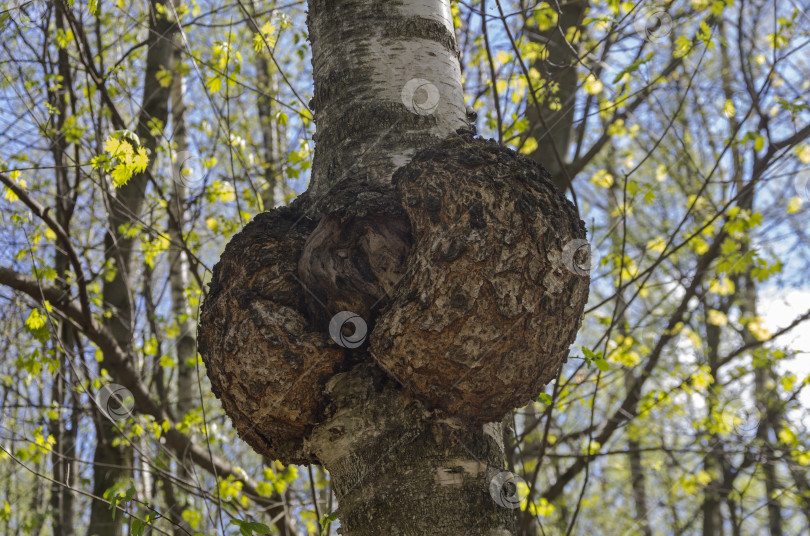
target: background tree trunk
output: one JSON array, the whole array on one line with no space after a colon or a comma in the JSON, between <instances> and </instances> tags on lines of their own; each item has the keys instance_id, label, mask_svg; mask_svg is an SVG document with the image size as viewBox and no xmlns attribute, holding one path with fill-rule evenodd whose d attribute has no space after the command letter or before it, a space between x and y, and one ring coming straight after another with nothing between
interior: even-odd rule
<instances>
[{"instance_id":1,"label":"background tree trunk","mask_svg":"<svg viewBox=\"0 0 810 536\"><path fill-rule=\"evenodd\" d=\"M159 83L157 74L162 68L171 71L173 63L173 37L178 27L171 18L172 8L167 0L154 0L150 4L148 43L143 83L143 102L135 132L151 154L149 166L145 173L136 174L109 199L109 225L104 248L116 267L114 278L103 285L103 298L105 305L111 308L113 315L104 322L120 348L131 351L133 345L134 317L133 291L132 287L136 238L126 234L127 226L138 222L142 213L149 173L153 167L158 141L152 130L155 123L165 127L168 117L169 89ZM119 435L112 421L104 415L98 415L96 421L97 444L94 456L94 472L93 494L102 498L109 489L123 486L131 473L132 453L125 443L113 444ZM108 502L93 501L91 511L88 535L113 536L123 533L123 517L118 510L111 512ZM114 369L102 359L101 366L109 370Z\"/></svg>"},{"instance_id":2,"label":"background tree trunk","mask_svg":"<svg viewBox=\"0 0 810 536\"><path fill-rule=\"evenodd\" d=\"M540 103L539 110L531 96L527 104L527 114L530 124L529 131L538 143L538 149L533 152L531 157L548 168L555 183L562 192L566 191L573 176L569 176L566 167L569 149L571 144L579 82L577 66L580 39L573 44L568 42L568 34L573 35L574 30L581 30L584 17L589 5L588 0L570 0L551 5L558 9L558 24L547 30L541 31L536 28L530 28L527 34L531 40L544 46L548 54L547 58L535 61L534 66L546 81L543 87L535 89L538 91L537 99ZM557 110L552 110L548 104L556 99L559 103ZM552 93L551 88L557 89Z\"/></svg>"}]
</instances>

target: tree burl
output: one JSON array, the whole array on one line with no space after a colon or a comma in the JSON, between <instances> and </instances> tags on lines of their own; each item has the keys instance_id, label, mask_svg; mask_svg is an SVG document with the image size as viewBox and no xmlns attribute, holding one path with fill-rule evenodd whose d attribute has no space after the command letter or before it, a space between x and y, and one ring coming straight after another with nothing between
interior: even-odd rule
<instances>
[{"instance_id":1,"label":"tree burl","mask_svg":"<svg viewBox=\"0 0 810 536\"><path fill-rule=\"evenodd\" d=\"M339 183L321 201L304 196L290 206L260 214L230 241L215 269L201 315L198 344L215 392L240 435L258 452L286 463L318 462L308 442L313 427L324 420L328 410L327 380L363 361L378 367L408 396L416 399L437 418L459 418L469 423L498 422L511 410L532 401L559 370L580 326L589 286L589 255L584 226L572 204L559 193L545 170L535 162L497 144L462 133L418 153L387 182L349 181ZM329 319L345 309L359 315L370 329L368 345L348 349L329 338Z\"/></svg>"}]
</instances>

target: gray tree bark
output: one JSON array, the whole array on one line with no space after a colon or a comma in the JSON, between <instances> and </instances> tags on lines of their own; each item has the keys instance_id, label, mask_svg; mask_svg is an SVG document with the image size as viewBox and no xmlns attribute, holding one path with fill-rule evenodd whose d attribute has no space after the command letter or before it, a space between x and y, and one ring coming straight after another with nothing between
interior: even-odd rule
<instances>
[{"instance_id":1,"label":"gray tree bark","mask_svg":"<svg viewBox=\"0 0 810 536\"><path fill-rule=\"evenodd\" d=\"M473 139L466 117L457 48L449 0L309 0L308 25L312 48L316 148L309 190L291 206L261 214L230 242L216 267L202 311L198 342L213 388L241 436L259 453L287 462L320 463L331 473L343 535L426 534L515 535L515 511L520 503L516 477L505 470L502 419L512 409L531 401L560 368L576 333L587 296L588 276L575 268L585 227L539 165L493 143Z\"/></svg>"},{"instance_id":2,"label":"gray tree bark","mask_svg":"<svg viewBox=\"0 0 810 536\"><path fill-rule=\"evenodd\" d=\"M570 44L565 37L565 32L572 27L580 28L589 5L588 0L570 0L558 3L558 25L545 31L529 30L528 37L533 41L545 46L548 53L547 59L536 61L533 67L558 88L554 96L558 98L561 106L558 110L553 111L546 105L539 110L530 97L527 112L531 134L538 141L538 148L531 157L544 164L549 170L558 188L564 192L570 186L568 174L566 170L568 152L571 144L578 84L577 78L578 44ZM548 148L553 145L556 151L550 153Z\"/></svg>"},{"instance_id":3,"label":"gray tree bark","mask_svg":"<svg viewBox=\"0 0 810 536\"><path fill-rule=\"evenodd\" d=\"M195 325L185 292L189 283L189 263L183 246L185 242L183 232L186 219L186 201L189 194L188 179L194 178L187 175L187 163L190 158L186 122L186 108L184 99L185 85L184 76L176 72L172 80L170 100L171 104L171 116L176 156L172 164L172 172L171 181L166 185L170 190L168 232L171 244L169 250L169 274L173 316L179 330L175 343L177 362L177 408L176 418L181 419L194 405L196 361ZM181 61L180 48L174 50L174 62Z\"/></svg>"},{"instance_id":4,"label":"gray tree bark","mask_svg":"<svg viewBox=\"0 0 810 536\"><path fill-rule=\"evenodd\" d=\"M254 63L256 71L257 97L257 108L259 123L262 135L262 144L263 160L262 165L265 184L262 189L262 198L264 209L272 209L276 203L277 188L283 184L284 176L284 169L282 163L282 126L275 118L274 97L279 94L278 80L272 63L268 59L266 51L263 50L254 54ZM248 22L248 26L252 32L257 33L261 31L254 17L258 11L256 2L251 2L251 16ZM261 7L272 12L275 2L263 2Z\"/></svg>"}]
</instances>

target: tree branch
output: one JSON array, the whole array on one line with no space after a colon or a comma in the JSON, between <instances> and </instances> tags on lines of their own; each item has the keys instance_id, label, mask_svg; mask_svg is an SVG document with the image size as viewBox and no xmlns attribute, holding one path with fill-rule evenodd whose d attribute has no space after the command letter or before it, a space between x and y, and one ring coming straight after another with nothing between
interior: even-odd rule
<instances>
[{"instance_id":1,"label":"tree branch","mask_svg":"<svg viewBox=\"0 0 810 536\"><path fill-rule=\"evenodd\" d=\"M268 508L271 513L281 507L282 499L275 491L270 497L261 496L257 482L246 475L244 471L227 461L215 456L202 447L193 443L189 436L179 431L162 409L151 397L147 388L131 365L133 356L129 355L120 347L107 329L91 317L88 324L84 324L84 311L75 301L66 301L62 290L4 266L0 266L0 284L28 295L36 300L47 299L63 317L75 323L85 336L103 352L105 364L110 368L116 380L131 392L138 411L154 418L156 422L169 422L170 427L165 435L167 445L181 460L187 456L195 463L213 475L225 477L231 476L242 483L244 493L257 503Z\"/></svg>"}]
</instances>

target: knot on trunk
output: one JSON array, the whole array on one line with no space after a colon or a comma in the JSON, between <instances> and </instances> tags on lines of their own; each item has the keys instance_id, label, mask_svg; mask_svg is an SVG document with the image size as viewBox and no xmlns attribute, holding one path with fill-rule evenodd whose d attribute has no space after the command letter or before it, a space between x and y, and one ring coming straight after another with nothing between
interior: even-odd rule
<instances>
[{"instance_id":1,"label":"knot on trunk","mask_svg":"<svg viewBox=\"0 0 810 536\"><path fill-rule=\"evenodd\" d=\"M544 385L556 376L578 331L589 291L589 248L585 239L585 228L573 205L558 192L547 172L538 164L492 142L456 136L423 152L395 173L393 180L410 221L415 243L408 261L408 273L381 314L370 337L370 351L377 364L432 407L479 422L499 421L509 410L526 404L537 396Z\"/></svg>"},{"instance_id":2,"label":"knot on trunk","mask_svg":"<svg viewBox=\"0 0 810 536\"><path fill-rule=\"evenodd\" d=\"M371 329L379 308L393 288L402 279L411 245L410 226L397 194L390 186L354 180L337 183L316 207L323 216L307 240L298 263L298 274L306 292L305 298L308 312L316 325L326 326L334 316L342 311L350 311L364 320Z\"/></svg>"},{"instance_id":3,"label":"knot on trunk","mask_svg":"<svg viewBox=\"0 0 810 536\"><path fill-rule=\"evenodd\" d=\"M309 463L318 459L310 439L314 426L329 419L327 381L360 362L379 367L430 408L474 422L492 422L533 399L557 373L578 330L588 294L588 251L584 227L572 205L557 191L543 167L491 141L474 140L470 135L453 137L421 153L394 174L392 186L348 180L335 186L316 206L322 216L317 222L302 212L303 201L259 215L230 241L215 269L202 310L198 341L213 388L242 438L259 453L287 463ZM340 341L357 339L357 333L332 334L334 319L350 314L355 328L370 328L370 351Z\"/></svg>"},{"instance_id":4,"label":"knot on trunk","mask_svg":"<svg viewBox=\"0 0 810 536\"><path fill-rule=\"evenodd\" d=\"M326 381L343 368L344 351L330 340L325 329L311 324L305 312L304 294L297 279L297 261L307 238L315 227L315 222L298 210L284 207L258 215L230 241L214 269L209 290L202 308L198 338L199 351L205 363L214 394L220 399L241 438L260 454L289 463L308 463L316 461L304 448L303 440L321 419L325 401L321 393Z\"/></svg>"}]
</instances>

